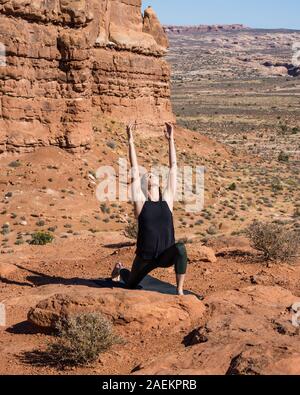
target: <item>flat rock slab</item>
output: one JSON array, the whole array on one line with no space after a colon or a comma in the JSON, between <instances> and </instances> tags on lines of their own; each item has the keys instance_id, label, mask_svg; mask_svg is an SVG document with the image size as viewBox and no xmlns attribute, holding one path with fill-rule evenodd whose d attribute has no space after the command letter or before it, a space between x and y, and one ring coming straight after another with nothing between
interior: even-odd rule
<instances>
[{"instance_id":1,"label":"flat rock slab","mask_svg":"<svg viewBox=\"0 0 300 395\"><path fill-rule=\"evenodd\" d=\"M177 290L175 286L167 282L158 279L149 275L145 277L137 288L139 290L149 291L153 292L157 292L161 294L172 295L174 296L177 295ZM120 282L113 281L109 278L100 279L92 281L99 286L103 288L108 288L112 289L117 288L121 288L126 289L124 283ZM185 290L184 293L186 295L192 295L196 296L199 300L203 300L203 296L195 293L191 291Z\"/></svg>"}]
</instances>

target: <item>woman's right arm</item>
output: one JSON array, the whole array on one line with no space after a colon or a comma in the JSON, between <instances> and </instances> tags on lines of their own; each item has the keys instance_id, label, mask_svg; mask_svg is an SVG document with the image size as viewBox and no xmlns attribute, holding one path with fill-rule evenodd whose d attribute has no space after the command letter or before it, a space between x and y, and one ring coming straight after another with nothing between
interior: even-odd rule
<instances>
[{"instance_id":1,"label":"woman's right arm","mask_svg":"<svg viewBox=\"0 0 300 395\"><path fill-rule=\"evenodd\" d=\"M134 203L136 216L139 216L145 202L145 197L142 191L141 184L139 168L138 163L135 146L133 134L133 125L131 124L127 126L127 130L129 146L129 154L131 167L132 177L133 180L131 185L132 191L132 198Z\"/></svg>"}]
</instances>

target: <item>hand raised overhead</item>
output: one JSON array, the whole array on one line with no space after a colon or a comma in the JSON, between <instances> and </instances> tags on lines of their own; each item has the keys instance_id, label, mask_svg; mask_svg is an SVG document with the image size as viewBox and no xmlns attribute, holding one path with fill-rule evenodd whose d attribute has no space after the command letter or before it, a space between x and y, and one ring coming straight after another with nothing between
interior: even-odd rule
<instances>
[{"instance_id":1,"label":"hand raised overhead","mask_svg":"<svg viewBox=\"0 0 300 395\"><path fill-rule=\"evenodd\" d=\"M134 130L136 126L136 121L133 125L133 123L128 124L126 128L128 138L129 142L133 141L134 136L133 135Z\"/></svg>"},{"instance_id":2,"label":"hand raised overhead","mask_svg":"<svg viewBox=\"0 0 300 395\"><path fill-rule=\"evenodd\" d=\"M165 124L165 128L164 132L167 139L168 140L170 140L174 138L174 129L173 124L166 122Z\"/></svg>"}]
</instances>

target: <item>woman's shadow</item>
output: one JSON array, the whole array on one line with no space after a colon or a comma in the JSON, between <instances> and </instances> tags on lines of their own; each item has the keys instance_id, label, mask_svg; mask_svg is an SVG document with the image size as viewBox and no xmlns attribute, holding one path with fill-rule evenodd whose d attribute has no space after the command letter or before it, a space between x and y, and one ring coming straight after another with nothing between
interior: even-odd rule
<instances>
[{"instance_id":1,"label":"woman's shadow","mask_svg":"<svg viewBox=\"0 0 300 395\"><path fill-rule=\"evenodd\" d=\"M111 289L120 288L127 289L123 283L114 281L110 278L91 279L87 279L76 277L70 278L66 278L58 276L51 276L47 274L26 268L19 265L15 265L20 269L30 273L26 278L27 282L17 283L19 282L7 279L1 279L4 283L33 287L38 287L46 285L52 285L83 286L102 289L101 288ZM137 289L140 290L159 293L169 295L176 295L176 287L173 285L148 275L146 276ZM198 295L191 291L185 291L185 295L193 295L202 301L203 297Z\"/></svg>"}]
</instances>

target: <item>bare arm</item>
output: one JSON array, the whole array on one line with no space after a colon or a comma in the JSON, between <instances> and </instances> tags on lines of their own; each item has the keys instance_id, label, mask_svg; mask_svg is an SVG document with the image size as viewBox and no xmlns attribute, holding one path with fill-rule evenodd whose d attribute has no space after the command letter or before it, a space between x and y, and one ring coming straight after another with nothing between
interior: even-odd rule
<instances>
[{"instance_id":1,"label":"bare arm","mask_svg":"<svg viewBox=\"0 0 300 395\"><path fill-rule=\"evenodd\" d=\"M131 167L133 170L135 176L137 176L133 178L139 177L139 172L138 163L135 146L134 140L133 136L132 125L128 125L130 126L127 126L127 130L129 146L129 154Z\"/></svg>"},{"instance_id":2,"label":"bare arm","mask_svg":"<svg viewBox=\"0 0 300 395\"><path fill-rule=\"evenodd\" d=\"M170 168L169 172L167 188L164 192L164 198L169 205L171 211L173 211L174 199L176 194L177 186L177 158L174 137L174 126L168 123L166 125L166 130L165 134L169 142L169 168Z\"/></svg>"},{"instance_id":3,"label":"bare arm","mask_svg":"<svg viewBox=\"0 0 300 395\"><path fill-rule=\"evenodd\" d=\"M129 155L133 180L132 185L132 198L134 202L136 216L139 215L146 200L143 193L141 188L140 175L138 163L135 146L133 134L133 126L128 124L127 130L129 145Z\"/></svg>"}]
</instances>

